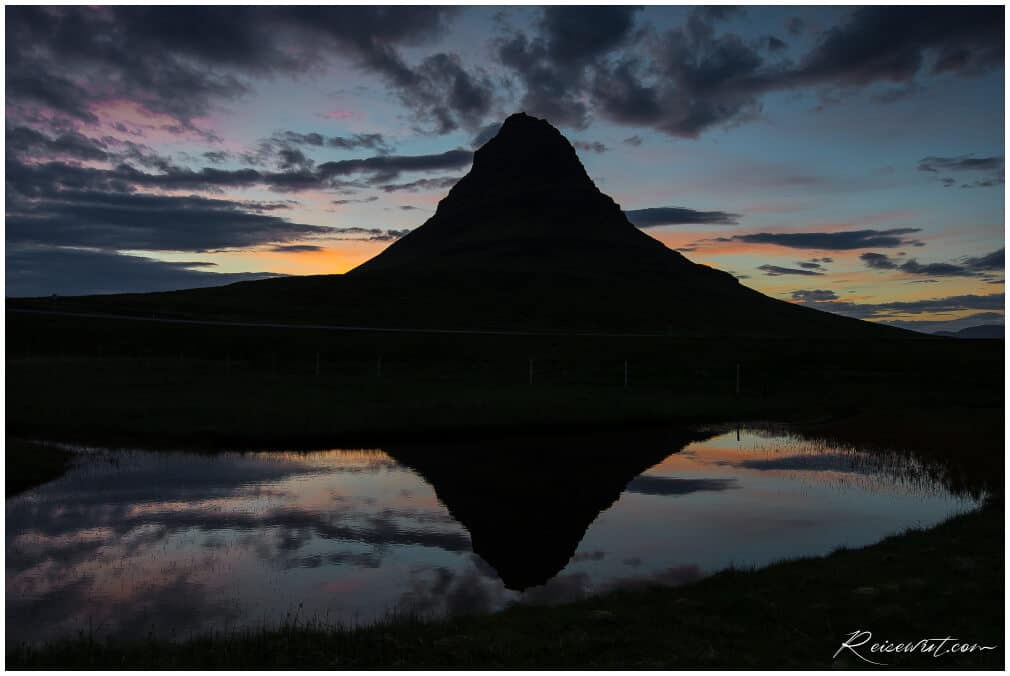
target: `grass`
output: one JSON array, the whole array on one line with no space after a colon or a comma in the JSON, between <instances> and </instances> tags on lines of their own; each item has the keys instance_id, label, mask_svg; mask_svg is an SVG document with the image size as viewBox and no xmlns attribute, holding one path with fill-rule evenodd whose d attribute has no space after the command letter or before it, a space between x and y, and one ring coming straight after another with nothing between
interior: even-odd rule
<instances>
[{"instance_id":1,"label":"grass","mask_svg":"<svg viewBox=\"0 0 1010 676\"><path fill-rule=\"evenodd\" d=\"M1001 502L927 530L911 531L859 550L840 550L824 558L793 560L755 571L731 570L684 587L629 590L557 607L517 606L495 615L425 622L403 618L355 630L294 624L274 629L207 636L180 643L158 641L106 642L87 637L35 647L21 646L7 652L8 668L62 667L354 667L730 667L865 666L850 652L832 660L844 637L858 630L870 630L875 641L903 642L948 635L967 642L999 646L997 650L958 655L894 654L881 659L890 666L1003 666L1003 510Z\"/></svg>"},{"instance_id":2,"label":"grass","mask_svg":"<svg viewBox=\"0 0 1010 676\"><path fill-rule=\"evenodd\" d=\"M749 418L782 417L790 408L790 401L778 398L741 398L713 393L686 394L656 386L628 388L590 384L501 384L491 387L474 383L382 380L338 375L288 375L234 368L230 373L217 363L162 360L67 358L7 360L7 385L20 395L7 401L7 431L21 436L54 440L200 448L305 448L440 439L453 436L566 428L588 425L629 425Z\"/></svg>"},{"instance_id":3,"label":"grass","mask_svg":"<svg viewBox=\"0 0 1010 676\"><path fill-rule=\"evenodd\" d=\"M45 445L33 443L8 437L5 441L5 495L9 497L56 478L63 474L70 465L72 454L64 450Z\"/></svg>"}]
</instances>

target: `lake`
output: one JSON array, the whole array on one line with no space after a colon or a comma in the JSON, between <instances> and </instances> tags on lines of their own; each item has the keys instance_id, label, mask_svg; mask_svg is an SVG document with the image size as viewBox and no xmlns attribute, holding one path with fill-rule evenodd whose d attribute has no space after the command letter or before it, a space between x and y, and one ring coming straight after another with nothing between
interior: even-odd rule
<instances>
[{"instance_id":1,"label":"lake","mask_svg":"<svg viewBox=\"0 0 1010 676\"><path fill-rule=\"evenodd\" d=\"M730 567L748 567L870 544L907 528L929 526L980 505L977 497L953 495L930 469L905 456L875 454L794 436L783 428L720 428L686 431L646 430L357 450L196 453L78 448L74 467L60 479L6 500L6 632L8 644L92 633L98 636L185 638L207 631L269 626L290 620L345 624L365 623L397 613L432 615L493 612L515 602L557 603L626 586L685 583Z\"/></svg>"}]
</instances>

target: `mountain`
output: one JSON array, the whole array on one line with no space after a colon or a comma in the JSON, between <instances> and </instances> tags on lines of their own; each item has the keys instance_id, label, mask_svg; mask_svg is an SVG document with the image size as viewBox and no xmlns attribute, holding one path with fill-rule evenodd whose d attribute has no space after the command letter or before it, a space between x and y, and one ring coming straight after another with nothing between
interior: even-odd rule
<instances>
[{"instance_id":1,"label":"mountain","mask_svg":"<svg viewBox=\"0 0 1010 676\"><path fill-rule=\"evenodd\" d=\"M221 288L89 298L86 307L98 310L257 320L285 320L379 327L665 333L679 336L756 335L775 337L874 337L914 335L900 330L849 319L769 298L740 284L732 275L692 262L632 225L617 204L595 186L568 140L546 121L519 112L507 118L496 135L474 153L472 170L451 189L430 219L375 257L344 275L293 277L239 283Z\"/></svg>"},{"instance_id":2,"label":"mountain","mask_svg":"<svg viewBox=\"0 0 1010 676\"><path fill-rule=\"evenodd\" d=\"M957 331L937 331L933 335L948 337L952 337L966 339L1003 339L1005 336L1005 327L1002 325L978 325L961 329Z\"/></svg>"}]
</instances>

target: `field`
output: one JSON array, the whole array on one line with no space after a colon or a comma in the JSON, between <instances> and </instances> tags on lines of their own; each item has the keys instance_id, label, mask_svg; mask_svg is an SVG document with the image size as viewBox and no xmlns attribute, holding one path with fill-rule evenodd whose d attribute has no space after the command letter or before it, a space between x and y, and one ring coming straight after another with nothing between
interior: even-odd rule
<instances>
[{"instance_id":1,"label":"field","mask_svg":"<svg viewBox=\"0 0 1010 676\"><path fill-rule=\"evenodd\" d=\"M864 549L785 563L756 571L730 571L685 587L626 591L560 607L516 607L498 615L423 624L407 617L355 630L297 624L255 632L195 638L188 642L107 643L87 638L8 651L8 666L546 666L746 666L829 665L843 635L870 627L876 640L917 640L939 632L997 646L1003 633L1003 342L914 339L887 342L770 340L691 340L668 337L520 336L370 333L191 325L7 313L7 432L9 437L177 448L315 448L507 434L523 431L638 424L683 425L717 421L790 420L805 434L886 449L909 449L929 460L953 491L990 495L986 508L926 531L910 532ZM947 666L1003 665L1003 647L955 658L897 655L888 664ZM63 470L21 444L20 459L37 457L51 475ZM858 667L858 657L845 653L834 664Z\"/></svg>"}]
</instances>

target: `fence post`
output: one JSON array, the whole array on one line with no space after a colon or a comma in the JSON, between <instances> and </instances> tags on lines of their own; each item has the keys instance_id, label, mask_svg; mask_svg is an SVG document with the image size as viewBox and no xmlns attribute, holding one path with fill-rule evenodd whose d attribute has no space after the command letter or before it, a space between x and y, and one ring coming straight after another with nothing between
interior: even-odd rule
<instances>
[{"instance_id":1,"label":"fence post","mask_svg":"<svg viewBox=\"0 0 1010 676\"><path fill-rule=\"evenodd\" d=\"M226 351L226 372L230 372L231 363L230 352L231 351Z\"/></svg>"},{"instance_id":2,"label":"fence post","mask_svg":"<svg viewBox=\"0 0 1010 676\"><path fill-rule=\"evenodd\" d=\"M533 386L534 382L534 361L531 357L529 360L529 385Z\"/></svg>"},{"instance_id":3,"label":"fence post","mask_svg":"<svg viewBox=\"0 0 1010 676\"><path fill-rule=\"evenodd\" d=\"M381 352L377 358L377 378L382 378L382 360L383 358Z\"/></svg>"},{"instance_id":4,"label":"fence post","mask_svg":"<svg viewBox=\"0 0 1010 676\"><path fill-rule=\"evenodd\" d=\"M320 372L320 354L318 351L316 354L315 372L315 376L319 378Z\"/></svg>"},{"instance_id":5,"label":"fence post","mask_svg":"<svg viewBox=\"0 0 1010 676\"><path fill-rule=\"evenodd\" d=\"M740 395L741 385L741 368L739 362L736 365L736 387L735 389L737 397Z\"/></svg>"},{"instance_id":6,"label":"fence post","mask_svg":"<svg viewBox=\"0 0 1010 676\"><path fill-rule=\"evenodd\" d=\"M628 386L628 362L626 359L624 362L624 387L627 388Z\"/></svg>"}]
</instances>

